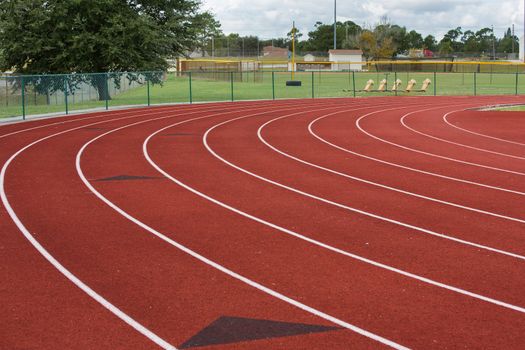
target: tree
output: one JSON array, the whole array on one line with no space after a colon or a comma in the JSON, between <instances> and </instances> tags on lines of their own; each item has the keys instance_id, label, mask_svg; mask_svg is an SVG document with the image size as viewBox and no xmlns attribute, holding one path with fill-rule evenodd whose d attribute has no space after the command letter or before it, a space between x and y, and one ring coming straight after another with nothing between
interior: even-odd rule
<instances>
[{"instance_id":1,"label":"tree","mask_svg":"<svg viewBox=\"0 0 525 350\"><path fill-rule=\"evenodd\" d=\"M316 52L326 52L333 48L334 35L333 28L334 30L333 24L324 24L321 22L317 22L314 27L314 30L308 33L309 39L304 43L303 48L304 50ZM337 47L340 48L352 46L351 36L357 35L361 30L360 26L351 21L345 22L337 22L336 28L337 36Z\"/></svg>"},{"instance_id":2,"label":"tree","mask_svg":"<svg viewBox=\"0 0 525 350\"><path fill-rule=\"evenodd\" d=\"M116 85L120 84L119 72L165 70L168 65L166 61L167 57L181 54L194 45L203 33L203 22L209 23L213 17L199 12L199 0L96 0L2 0L0 4L0 48L4 53L0 69L14 69L16 73L31 74L95 72L111 72ZM106 80L89 76L83 79L98 89L100 99L109 98ZM160 82L160 75L150 75L152 82ZM53 86L45 88L60 89L64 86ZM133 75L128 75L128 79L135 79ZM210 23L211 27L217 23Z\"/></svg>"},{"instance_id":3,"label":"tree","mask_svg":"<svg viewBox=\"0 0 525 350\"><path fill-rule=\"evenodd\" d=\"M423 47L428 50L433 51L435 51L437 48L437 42L434 36L430 35L429 35L424 38Z\"/></svg>"},{"instance_id":4,"label":"tree","mask_svg":"<svg viewBox=\"0 0 525 350\"><path fill-rule=\"evenodd\" d=\"M422 49L424 46L424 41L422 35L414 30L412 30L407 34L407 38L408 46L411 49Z\"/></svg>"},{"instance_id":5,"label":"tree","mask_svg":"<svg viewBox=\"0 0 525 350\"><path fill-rule=\"evenodd\" d=\"M447 53L455 52L459 52L463 50L463 46L464 46L463 42L460 40L463 33L462 29L461 27L457 27L456 29L449 30L444 36L444 37L440 42L440 52L443 52L443 47L447 48L447 52L449 47L453 50Z\"/></svg>"},{"instance_id":6,"label":"tree","mask_svg":"<svg viewBox=\"0 0 525 350\"><path fill-rule=\"evenodd\" d=\"M519 41L517 37L512 35L511 27L510 29L509 27L504 35L503 39L499 40L497 46L497 51L500 52L505 53L509 53L518 51L519 45Z\"/></svg>"}]
</instances>

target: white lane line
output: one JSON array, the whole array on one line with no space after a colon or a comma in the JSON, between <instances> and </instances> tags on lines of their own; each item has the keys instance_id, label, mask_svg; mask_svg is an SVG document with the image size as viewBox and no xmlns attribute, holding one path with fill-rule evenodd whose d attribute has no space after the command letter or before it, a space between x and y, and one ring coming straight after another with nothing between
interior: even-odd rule
<instances>
[{"instance_id":1,"label":"white lane line","mask_svg":"<svg viewBox=\"0 0 525 350\"><path fill-rule=\"evenodd\" d=\"M474 135L483 137L508 143L517 145L521 146L525 146L525 143L522 143L505 139L492 136L476 132L473 131L465 128L460 127L452 123L448 120L448 117L453 113L451 113L444 116L443 119L447 124L457 129Z\"/></svg>"},{"instance_id":2,"label":"white lane line","mask_svg":"<svg viewBox=\"0 0 525 350\"><path fill-rule=\"evenodd\" d=\"M23 224L12 207L7 197L5 189L5 178L8 167L13 161L17 157L26 150L35 145L50 138L89 126L97 125L103 123L130 118L126 117L106 121L98 122L71 129L47 136L27 145L12 155L4 165L0 173L0 196L3 204L12 220L25 237L41 255L69 280L89 296L113 314L140 333L162 348L168 350L176 350L176 348L161 338L150 330L121 310L91 288L65 267L46 250L34 237Z\"/></svg>"},{"instance_id":3,"label":"white lane line","mask_svg":"<svg viewBox=\"0 0 525 350\"><path fill-rule=\"evenodd\" d=\"M346 153L352 154L357 156L390 166L410 171L435 177L466 184L490 189L519 195L525 196L525 192L522 192L505 188L485 184L463 179L453 177L406 166L362 154L340 146L325 139L318 134L314 132L313 128L315 124L326 118L324 116L316 119L309 124L308 129L311 135L322 142L332 147L340 150ZM364 116L371 115L383 112L388 110L382 110L369 113Z\"/></svg>"},{"instance_id":4,"label":"white lane line","mask_svg":"<svg viewBox=\"0 0 525 350\"><path fill-rule=\"evenodd\" d=\"M438 141L447 143L466 148L478 151L497 155L521 160L525 160L525 157L522 157L508 154L477 147L472 146L444 139L428 134L424 133L409 126L406 122L406 118L418 112L412 112L403 116L400 120L401 124L407 129L413 132L429 138L434 139ZM462 111L466 109L461 109L457 110L445 114L445 116Z\"/></svg>"},{"instance_id":5,"label":"white lane line","mask_svg":"<svg viewBox=\"0 0 525 350\"><path fill-rule=\"evenodd\" d=\"M375 135L365 130L361 125L361 121L368 116L365 115L359 118L355 123L356 127L363 133L372 138L384 143L406 150L412 152L417 153L436 158L442 159L453 162L490 170L507 173L521 176L525 176L525 173L499 168L461 160L454 158L444 156L424 151L401 145L391 141L386 140Z\"/></svg>"},{"instance_id":6,"label":"white lane line","mask_svg":"<svg viewBox=\"0 0 525 350\"><path fill-rule=\"evenodd\" d=\"M76 167L78 175L89 190L102 201L118 213L135 224L169 244L202 262L238 280L263 292L307 312L381 343L396 349L409 349L399 344L344 321L304 304L260 284L229 269L207 258L177 242L151 227L132 216L105 197L92 186L86 178L81 167L81 159L82 155L88 146L99 139L109 134L137 124L136 123L127 126L112 130L91 140L82 147L78 153L76 159ZM150 135L143 143L143 153L148 162L159 172L169 178L171 177L155 164L150 157L147 149L149 141L156 135L169 128L203 118L201 117L180 122L161 129ZM181 186L187 188L182 183Z\"/></svg>"},{"instance_id":7,"label":"white lane line","mask_svg":"<svg viewBox=\"0 0 525 350\"><path fill-rule=\"evenodd\" d=\"M123 110L112 111L94 116L90 115L85 117L76 118L76 116L72 119L62 121L23 129L12 132L6 134L0 135L0 139L26 132L43 128L66 124L76 122L80 122L97 118L103 118L120 116L133 115L137 113L137 110L131 110L127 109ZM169 106L161 107L153 109L154 112L140 113L141 116L150 115L153 113L158 113L175 112L179 113L189 111L199 111L204 112L216 110L217 106L211 107L207 105L197 108L198 107L188 108L176 108L180 106ZM34 122L41 121L43 120L31 120L27 122ZM233 108L242 108L239 106L230 106ZM14 123L12 124L8 124L6 125L21 124L19 123Z\"/></svg>"},{"instance_id":8,"label":"white lane line","mask_svg":"<svg viewBox=\"0 0 525 350\"><path fill-rule=\"evenodd\" d=\"M113 314L140 333L161 347L168 350L177 350L174 346L170 344L132 318L92 289L77 277L49 253L31 234L23 224L16 214L9 202L5 190L5 178L9 165L22 153L28 149L39 143L54 137L91 126L117 121L161 114L166 114L164 110L158 111L157 109L155 112L133 115L95 122L59 132L45 137L33 142L21 149L10 158L4 165L0 173L0 196L3 204L10 217L24 236L46 260L50 263L71 282ZM154 118L156 120L181 116L180 114L173 115ZM201 109L181 115L188 115L202 113ZM247 106L241 106L233 112L244 111ZM219 114L231 113L233 111L228 111ZM260 109L266 108L262 106Z\"/></svg>"},{"instance_id":9,"label":"white lane line","mask_svg":"<svg viewBox=\"0 0 525 350\"><path fill-rule=\"evenodd\" d=\"M525 220L508 216L487 211L458 204L423 195L393 187L361 178L357 177L315 164L294 156L279 149L274 146L264 138L262 134L264 129L271 124L279 120L281 120L288 117L280 117L269 121L262 125L257 131L258 138L261 142L274 151L284 156L301 163L324 171L332 174L378 187L415 197L454 207L471 211L478 213L521 223L525 223ZM335 112L322 117L328 117L339 113L341 112Z\"/></svg>"},{"instance_id":10,"label":"white lane line","mask_svg":"<svg viewBox=\"0 0 525 350\"><path fill-rule=\"evenodd\" d=\"M359 214L417 231L465 245L499 254L500 254L525 261L525 256L480 244L461 239L423 228L379 215L335 202L297 189L272 180L249 171L232 163L219 155L208 145L208 137L211 132L216 129L231 122L247 118L246 116L242 116L218 124L208 129L203 137L203 143L207 150L216 158L227 165L239 171L265 182L269 183L273 185L315 200L346 210ZM283 117L288 117L300 114L301 113L292 113ZM344 112L335 112L330 115L338 114Z\"/></svg>"},{"instance_id":11,"label":"white lane line","mask_svg":"<svg viewBox=\"0 0 525 350\"><path fill-rule=\"evenodd\" d=\"M164 170L151 159L147 150L147 146L151 138L164 131L181 124L175 123L162 129L151 135L144 143L144 155L153 167L163 175L178 185L199 196L219 206L249 219L284 233L328 250L354 259L373 266L428 284L496 305L522 313L525 313L525 308L494 299L429 279L403 270L365 258L315 240L300 234L296 232L277 225L260 218L247 213L209 196L186 184L172 176Z\"/></svg>"}]
</instances>

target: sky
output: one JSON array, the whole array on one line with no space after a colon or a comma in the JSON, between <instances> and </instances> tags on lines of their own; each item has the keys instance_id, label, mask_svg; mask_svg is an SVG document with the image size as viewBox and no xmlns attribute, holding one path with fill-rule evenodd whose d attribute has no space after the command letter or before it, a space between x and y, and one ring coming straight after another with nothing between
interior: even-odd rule
<instances>
[{"instance_id":1,"label":"sky","mask_svg":"<svg viewBox=\"0 0 525 350\"><path fill-rule=\"evenodd\" d=\"M498 37L502 37L505 30L515 24L516 35L522 36L524 19L523 10L523 0L338 0L338 21L351 20L362 26L372 26L378 22L381 16L387 15L391 22L417 31L425 35L432 34L439 39L450 29L460 26L465 29L475 30L493 26ZM316 22L333 23L333 0L257 0L253 1L239 0L203 0L203 8L214 13L222 25L223 31L227 34L233 32L243 35L256 35L262 38L283 37L290 29L294 19L298 29L305 35L312 30Z\"/></svg>"}]
</instances>

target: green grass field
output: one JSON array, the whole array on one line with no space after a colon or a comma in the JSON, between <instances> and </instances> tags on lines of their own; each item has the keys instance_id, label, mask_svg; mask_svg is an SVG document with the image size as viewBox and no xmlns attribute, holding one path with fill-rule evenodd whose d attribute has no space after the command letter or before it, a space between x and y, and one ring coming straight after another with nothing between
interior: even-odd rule
<instances>
[{"instance_id":1,"label":"green grass field","mask_svg":"<svg viewBox=\"0 0 525 350\"><path fill-rule=\"evenodd\" d=\"M499 108L496 110L503 111L525 111L525 106L515 106L513 107L507 107Z\"/></svg>"},{"instance_id":2,"label":"green grass field","mask_svg":"<svg viewBox=\"0 0 525 350\"><path fill-rule=\"evenodd\" d=\"M418 89L426 78L432 79L432 84L426 93L411 93L411 95L450 95L496 95L525 94L525 75L519 75L516 90L516 74L436 73L394 73L356 72L354 76L351 72L297 72L294 79L303 81L301 87L285 87L286 81L291 79L291 73L283 72L272 72L250 73L234 73L233 91L229 73L220 73L223 80L211 79L209 73L193 72L191 80L191 98L190 96L190 75L178 76L170 74L162 86L158 85L150 87L150 104L177 103L214 101L226 101L237 100L248 100L293 98L354 97L354 78L356 90L362 90L369 79L374 80L376 89L382 79L387 79L390 90L396 78L402 80L403 89L409 80L416 79ZM65 100L46 102L44 98L35 94L30 94L26 99L26 115L65 112ZM134 105L148 105L147 87L144 85L112 96L108 107ZM21 96L10 96L8 91L0 91L0 117L22 116ZM105 107L105 101L98 101L95 94L89 100L68 97L68 107L70 111ZM367 93L356 91L356 97L390 95L393 93ZM397 95L408 95L401 92Z\"/></svg>"}]
</instances>

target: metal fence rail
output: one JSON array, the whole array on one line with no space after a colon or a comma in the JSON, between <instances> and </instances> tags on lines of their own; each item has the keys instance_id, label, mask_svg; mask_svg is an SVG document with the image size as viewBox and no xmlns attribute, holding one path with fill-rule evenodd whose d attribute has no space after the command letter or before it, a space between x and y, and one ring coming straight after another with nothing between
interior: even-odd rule
<instances>
[{"instance_id":1,"label":"metal fence rail","mask_svg":"<svg viewBox=\"0 0 525 350\"><path fill-rule=\"evenodd\" d=\"M390 95L404 96L409 95L512 95L525 94L525 73L493 72L445 72L339 71L304 71L295 73L295 80L301 81L301 86L287 86L286 82L292 79L290 72L274 71L253 71L231 72L222 71L194 71L173 73L157 72L138 72L25 76L17 75L0 75L0 118L13 117L25 118L30 115L68 114L74 111L101 110L125 106L149 106L155 104L189 103L219 101L264 100L295 98L355 97ZM419 91L427 78L431 82L425 91ZM369 92L363 90L371 80L373 84ZM406 92L406 87L412 82L414 86L411 92ZM392 89L396 81L400 84L394 92Z\"/></svg>"}]
</instances>

